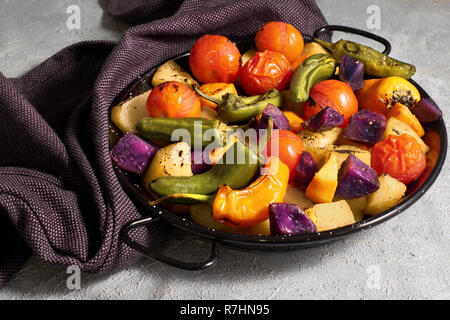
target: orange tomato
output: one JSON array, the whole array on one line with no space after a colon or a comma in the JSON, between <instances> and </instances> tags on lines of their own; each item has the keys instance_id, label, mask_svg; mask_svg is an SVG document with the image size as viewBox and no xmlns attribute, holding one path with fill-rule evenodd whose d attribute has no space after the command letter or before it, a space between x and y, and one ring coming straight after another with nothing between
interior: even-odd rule
<instances>
[{"instance_id":1,"label":"orange tomato","mask_svg":"<svg viewBox=\"0 0 450 320\"><path fill-rule=\"evenodd\" d=\"M375 144L371 152L371 165L373 169L377 171L378 175L387 174L400 181L405 184L407 184L419 177L426 168L426 160L419 144L413 137L407 134L402 134L400 135L388 135L386 139Z\"/></svg>"},{"instance_id":2,"label":"orange tomato","mask_svg":"<svg viewBox=\"0 0 450 320\"><path fill-rule=\"evenodd\" d=\"M292 181L294 177L294 171L303 151L303 142L297 135L292 132L288 130L274 130L272 135L268 142L266 147L263 152L263 155L267 155L267 157L275 157L279 158L282 162L288 166L290 174L290 181Z\"/></svg>"},{"instance_id":3,"label":"orange tomato","mask_svg":"<svg viewBox=\"0 0 450 320\"><path fill-rule=\"evenodd\" d=\"M241 84L245 92L249 95L260 95L271 89L275 89L282 90L288 86L292 72L290 64L283 54L277 52L265 50L265 51L256 53L244 66L241 71L240 76Z\"/></svg>"},{"instance_id":4,"label":"orange tomato","mask_svg":"<svg viewBox=\"0 0 450 320\"><path fill-rule=\"evenodd\" d=\"M284 55L288 61L292 64L298 60L302 52L304 45L304 41L302 35L296 28L289 24L277 21L273 21L264 25L257 33L255 39L256 46L259 51L268 50L278 52Z\"/></svg>"},{"instance_id":5,"label":"orange tomato","mask_svg":"<svg viewBox=\"0 0 450 320\"><path fill-rule=\"evenodd\" d=\"M190 52L189 62L190 68L194 76L202 83L215 83L219 82L232 83L237 79L240 67L241 54L235 44L231 42L228 38L218 35L204 35L195 42Z\"/></svg>"},{"instance_id":6,"label":"orange tomato","mask_svg":"<svg viewBox=\"0 0 450 320\"><path fill-rule=\"evenodd\" d=\"M349 85L344 82L337 80L326 80L314 85L310 92L310 98L303 107L303 115L305 120L309 120L313 116L319 112L324 108L328 106L334 109L344 115L344 122L342 127L346 126L351 116L358 111L358 101L353 91Z\"/></svg>"},{"instance_id":7,"label":"orange tomato","mask_svg":"<svg viewBox=\"0 0 450 320\"><path fill-rule=\"evenodd\" d=\"M179 82L172 81L163 83L154 88L148 97L147 102L147 107L148 115L155 118L168 117L200 117L201 107L199 99L195 93L195 92L185 85Z\"/></svg>"}]
</instances>

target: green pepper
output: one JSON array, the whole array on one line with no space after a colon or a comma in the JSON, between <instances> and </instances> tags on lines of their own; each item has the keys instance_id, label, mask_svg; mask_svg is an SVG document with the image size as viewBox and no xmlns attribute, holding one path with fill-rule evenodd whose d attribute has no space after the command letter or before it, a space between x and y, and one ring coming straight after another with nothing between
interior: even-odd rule
<instances>
[{"instance_id":1,"label":"green pepper","mask_svg":"<svg viewBox=\"0 0 450 320\"><path fill-rule=\"evenodd\" d=\"M224 141L226 134L227 126L218 120L212 120L201 118L151 118L147 117L140 120L136 126L136 128L141 134L145 138L149 140L159 140L171 142L174 137L176 141L184 141L192 146L206 146L214 142L222 144ZM175 132L179 129L186 130L186 131Z\"/></svg>"},{"instance_id":2,"label":"green pepper","mask_svg":"<svg viewBox=\"0 0 450 320\"><path fill-rule=\"evenodd\" d=\"M221 185L227 185L233 189L238 189L247 186L256 174L263 161L260 157L259 152L266 144L271 135L273 127L273 121L269 118L267 131L256 148L249 148L237 140L227 151L219 162L212 168L204 173L188 177L161 177L151 182L149 188L152 192L160 198L151 203L154 204L167 200L174 202L189 204L199 202L207 202L215 198L211 195L216 192Z\"/></svg>"},{"instance_id":3,"label":"green pepper","mask_svg":"<svg viewBox=\"0 0 450 320\"><path fill-rule=\"evenodd\" d=\"M290 97L293 102L305 102L309 97L309 92L314 85L324 80L328 79L334 74L335 68L335 60L330 55L321 53L320 54L316 54L309 57L295 70L290 83Z\"/></svg>"},{"instance_id":4,"label":"green pepper","mask_svg":"<svg viewBox=\"0 0 450 320\"><path fill-rule=\"evenodd\" d=\"M364 63L364 72L368 75L378 77L398 76L407 79L411 78L414 74L416 70L415 66L392 58L374 49L351 41L341 40L336 43L331 43L315 38L314 41L329 50L337 61L339 61L343 55L347 55Z\"/></svg>"},{"instance_id":5,"label":"green pepper","mask_svg":"<svg viewBox=\"0 0 450 320\"><path fill-rule=\"evenodd\" d=\"M217 114L219 119L226 123L237 123L246 121L260 114L268 104L272 104L278 107L282 106L284 102L284 97L278 90L274 89L267 91L264 95L247 97L241 97L235 94L229 93L223 95L221 100L210 97L202 92L194 85L193 88L197 94L204 98L217 104Z\"/></svg>"}]
</instances>

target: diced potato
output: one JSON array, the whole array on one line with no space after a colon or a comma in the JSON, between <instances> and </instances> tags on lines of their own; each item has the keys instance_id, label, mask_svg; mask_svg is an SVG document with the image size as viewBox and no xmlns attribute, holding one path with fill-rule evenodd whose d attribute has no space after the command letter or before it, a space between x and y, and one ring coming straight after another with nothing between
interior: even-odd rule
<instances>
[{"instance_id":1,"label":"diced potato","mask_svg":"<svg viewBox=\"0 0 450 320\"><path fill-rule=\"evenodd\" d=\"M148 116L146 102L151 90L148 90L140 95L127 100L116 106L112 108L111 113L111 119L114 124L124 133L129 131L133 133L137 132L135 128L137 123L143 118Z\"/></svg>"},{"instance_id":2,"label":"diced potato","mask_svg":"<svg viewBox=\"0 0 450 320\"><path fill-rule=\"evenodd\" d=\"M368 200L367 201L367 196L363 196L365 197L361 197L353 199L345 199L345 200L349 205L354 215L356 221L360 221L363 220L364 210L366 209Z\"/></svg>"},{"instance_id":3,"label":"diced potato","mask_svg":"<svg viewBox=\"0 0 450 320\"><path fill-rule=\"evenodd\" d=\"M241 61L243 67L255 54L257 52L256 49L251 49L247 51L241 56Z\"/></svg>"},{"instance_id":4,"label":"diced potato","mask_svg":"<svg viewBox=\"0 0 450 320\"><path fill-rule=\"evenodd\" d=\"M246 234L259 235L269 235L271 234L270 227L270 220L268 219L265 220L257 224L242 229L242 232Z\"/></svg>"},{"instance_id":5,"label":"diced potato","mask_svg":"<svg viewBox=\"0 0 450 320\"><path fill-rule=\"evenodd\" d=\"M384 139L389 135L395 135L408 134L415 138L421 147L422 150L425 155L429 150L429 148L419 136L415 131L413 128L412 128L407 124L401 121L394 117L392 117L388 119L385 133L384 134L383 139Z\"/></svg>"},{"instance_id":6,"label":"diced potato","mask_svg":"<svg viewBox=\"0 0 450 320\"><path fill-rule=\"evenodd\" d=\"M397 118L398 120L402 121L410 126L416 132L419 137L423 137L425 133L425 132L420 122L407 106L404 105L400 103L396 103L391 109L388 115L388 118L393 117Z\"/></svg>"},{"instance_id":7,"label":"diced potato","mask_svg":"<svg viewBox=\"0 0 450 320\"><path fill-rule=\"evenodd\" d=\"M323 203L332 202L336 189L338 185L338 174L339 168L337 160L335 154L331 153L327 160L320 170L315 174L313 179L308 186L305 192L305 194L308 198L317 203Z\"/></svg>"},{"instance_id":8,"label":"diced potato","mask_svg":"<svg viewBox=\"0 0 450 320\"><path fill-rule=\"evenodd\" d=\"M224 224L213 219L212 215L212 211L211 207L207 204L198 204L190 206L190 216L193 222L211 228L221 231L235 233L241 233L244 231L237 228Z\"/></svg>"},{"instance_id":9,"label":"diced potato","mask_svg":"<svg viewBox=\"0 0 450 320\"><path fill-rule=\"evenodd\" d=\"M297 135L302 139L304 146L304 150L310 153L313 157L319 167L323 164L328 154L328 148L335 143L338 139L342 132L342 129L337 127L326 131L318 132L314 132L307 130L300 131Z\"/></svg>"},{"instance_id":10,"label":"diced potato","mask_svg":"<svg viewBox=\"0 0 450 320\"><path fill-rule=\"evenodd\" d=\"M390 208L398 203L404 195L407 189L406 185L392 177L388 175L381 175L379 178L380 187L377 191L372 194L368 196L367 206L364 213L370 215L375 215L384 211Z\"/></svg>"},{"instance_id":11,"label":"diced potato","mask_svg":"<svg viewBox=\"0 0 450 320\"><path fill-rule=\"evenodd\" d=\"M312 206L313 202L305 196L305 193L295 186L293 185L288 185L283 202L291 204L295 204L299 206L301 208L307 208Z\"/></svg>"},{"instance_id":12,"label":"diced potato","mask_svg":"<svg viewBox=\"0 0 450 320\"><path fill-rule=\"evenodd\" d=\"M188 73L183 70L175 61L169 60L158 68L154 75L152 79L152 85L155 87L165 82L170 81L175 81L180 82L187 85L190 89L194 83L198 86L198 82Z\"/></svg>"},{"instance_id":13,"label":"diced potato","mask_svg":"<svg viewBox=\"0 0 450 320\"><path fill-rule=\"evenodd\" d=\"M152 181L160 177L167 176L192 176L193 174L191 168L191 153L190 146L185 142L181 142L177 143L171 144L163 148L159 149L153 158L143 178L143 184L149 193L151 193L148 187L151 182Z\"/></svg>"},{"instance_id":14,"label":"diced potato","mask_svg":"<svg viewBox=\"0 0 450 320\"><path fill-rule=\"evenodd\" d=\"M314 205L313 207L306 210L305 212L316 225L319 231L324 231L333 229L341 227L352 224L356 222L354 215L350 207L346 201L342 200L341 201L319 204Z\"/></svg>"},{"instance_id":15,"label":"diced potato","mask_svg":"<svg viewBox=\"0 0 450 320\"><path fill-rule=\"evenodd\" d=\"M354 146L349 145L333 146L329 146L327 150L329 154L333 152L336 156L339 166L340 167L342 163L346 160L349 154L352 154L365 163L370 166L371 164L371 153L367 150L359 148Z\"/></svg>"}]
</instances>

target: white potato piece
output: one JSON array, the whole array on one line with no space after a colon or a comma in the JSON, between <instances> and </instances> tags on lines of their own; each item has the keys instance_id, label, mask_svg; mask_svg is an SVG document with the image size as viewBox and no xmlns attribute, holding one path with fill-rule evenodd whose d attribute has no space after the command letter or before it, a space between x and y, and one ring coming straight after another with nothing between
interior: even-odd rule
<instances>
[{"instance_id":1,"label":"white potato piece","mask_svg":"<svg viewBox=\"0 0 450 320\"><path fill-rule=\"evenodd\" d=\"M165 82L170 81L176 81L182 83L191 88L193 84L199 85L197 81L188 73L181 68L175 61L169 60L158 68L154 75L152 79L152 85L155 87Z\"/></svg>"},{"instance_id":2,"label":"white potato piece","mask_svg":"<svg viewBox=\"0 0 450 320\"><path fill-rule=\"evenodd\" d=\"M404 195L407 189L406 185L392 177L386 174L382 175L378 178L380 184L380 188L375 192L369 195L368 198L367 206L365 209L364 213L370 215L375 215L389 209L400 201Z\"/></svg>"},{"instance_id":3,"label":"white potato piece","mask_svg":"<svg viewBox=\"0 0 450 320\"><path fill-rule=\"evenodd\" d=\"M147 110L146 102L151 90L149 90L139 95L129 99L116 106L112 108L111 113L111 120L123 133L130 132L137 133L136 125L143 117L148 117Z\"/></svg>"}]
</instances>

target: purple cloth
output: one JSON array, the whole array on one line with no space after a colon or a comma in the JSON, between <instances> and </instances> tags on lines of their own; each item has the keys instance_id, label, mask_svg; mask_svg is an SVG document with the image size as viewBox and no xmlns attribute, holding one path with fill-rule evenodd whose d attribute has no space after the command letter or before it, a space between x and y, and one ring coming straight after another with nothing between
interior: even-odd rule
<instances>
[{"instance_id":1,"label":"purple cloth","mask_svg":"<svg viewBox=\"0 0 450 320\"><path fill-rule=\"evenodd\" d=\"M123 191L114 173L109 153L108 110L116 96L139 75L165 60L190 49L195 40L206 33L222 34L233 40L249 38L265 23L272 20L286 21L297 27L307 39L311 39L312 32L319 27L326 25L326 21L313 0L227 0L204 1L192 0L127 1L111 0L105 2L106 10L115 17L132 24L145 23L128 29L118 44L106 41L93 41L78 43L62 50L20 78L7 80L0 72L0 246L0 286L19 270L31 253L38 255L45 262L62 265L78 264L83 272L97 273L111 271L133 260L136 253L118 240L119 229L127 222L140 216L139 211ZM164 223L159 223L135 233L135 238L156 250L163 244L167 230Z\"/></svg>"}]
</instances>

